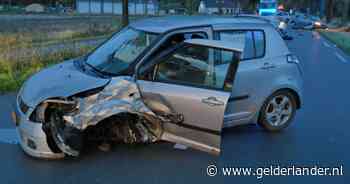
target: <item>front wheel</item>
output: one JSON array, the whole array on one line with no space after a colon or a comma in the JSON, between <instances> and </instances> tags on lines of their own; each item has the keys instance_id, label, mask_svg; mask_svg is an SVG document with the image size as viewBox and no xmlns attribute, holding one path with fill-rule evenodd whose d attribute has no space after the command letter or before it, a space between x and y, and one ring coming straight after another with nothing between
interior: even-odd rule
<instances>
[{"instance_id":1,"label":"front wheel","mask_svg":"<svg viewBox=\"0 0 350 184\"><path fill-rule=\"evenodd\" d=\"M264 128L269 131L279 131L285 128L291 123L294 118L296 110L297 104L296 106L296 101L294 95L288 91L278 91L267 98L260 111L260 114L258 124L262 126Z\"/></svg>"}]
</instances>

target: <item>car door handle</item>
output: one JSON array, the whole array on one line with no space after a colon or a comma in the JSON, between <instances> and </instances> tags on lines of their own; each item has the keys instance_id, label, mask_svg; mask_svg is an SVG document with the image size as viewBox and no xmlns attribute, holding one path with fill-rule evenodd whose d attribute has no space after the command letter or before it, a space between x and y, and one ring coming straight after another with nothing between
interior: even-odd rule
<instances>
[{"instance_id":1,"label":"car door handle","mask_svg":"<svg viewBox=\"0 0 350 184\"><path fill-rule=\"evenodd\" d=\"M219 100L215 97L207 97L209 98L202 99L202 103L209 104L207 105L214 106L220 106L224 105L224 102Z\"/></svg>"}]
</instances>

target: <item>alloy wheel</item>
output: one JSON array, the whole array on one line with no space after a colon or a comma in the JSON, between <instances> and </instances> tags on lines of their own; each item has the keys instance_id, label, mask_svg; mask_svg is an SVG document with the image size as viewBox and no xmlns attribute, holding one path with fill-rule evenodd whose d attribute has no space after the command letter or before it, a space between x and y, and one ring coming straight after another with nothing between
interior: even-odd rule
<instances>
[{"instance_id":1,"label":"alloy wheel","mask_svg":"<svg viewBox=\"0 0 350 184\"><path fill-rule=\"evenodd\" d=\"M268 102L265 112L265 117L268 123L272 126L280 126L286 123L291 118L293 110L291 99L288 96L284 95L279 95L274 97Z\"/></svg>"}]
</instances>

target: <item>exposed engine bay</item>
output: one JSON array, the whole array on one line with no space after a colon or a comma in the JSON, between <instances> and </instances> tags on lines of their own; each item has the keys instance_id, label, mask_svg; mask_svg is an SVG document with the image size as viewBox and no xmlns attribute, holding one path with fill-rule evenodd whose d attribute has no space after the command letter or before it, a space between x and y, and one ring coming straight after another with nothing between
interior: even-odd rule
<instances>
[{"instance_id":1,"label":"exposed engine bay","mask_svg":"<svg viewBox=\"0 0 350 184\"><path fill-rule=\"evenodd\" d=\"M74 95L65 99L56 98L48 99L39 104L30 117L32 121L44 123L42 127L47 137L47 141L50 148L53 152L58 153L62 152L71 156L78 156L83 148L88 142L137 144L138 143L152 143L161 139L163 131L162 122L171 121L168 116L156 115L142 102L141 95L135 82L129 77L118 77L103 88L98 88Z\"/></svg>"}]
</instances>

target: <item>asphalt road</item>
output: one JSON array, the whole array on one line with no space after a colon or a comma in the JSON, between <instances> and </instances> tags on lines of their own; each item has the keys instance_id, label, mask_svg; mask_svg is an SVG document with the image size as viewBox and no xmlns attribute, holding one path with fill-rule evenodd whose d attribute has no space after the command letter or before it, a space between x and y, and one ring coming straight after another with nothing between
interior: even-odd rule
<instances>
[{"instance_id":1,"label":"asphalt road","mask_svg":"<svg viewBox=\"0 0 350 184\"><path fill-rule=\"evenodd\" d=\"M291 126L283 132L271 134L254 125L226 129L222 136L222 154L217 157L191 149L183 150L174 149L172 144L162 143L145 146L138 146L120 145L109 152L91 151L76 159L72 159L56 161L38 160L25 155L17 145L9 115L11 104L14 100L14 95L10 94L0 97L0 183L122 183L275 183L350 183L350 143L350 99L350 58L317 34L310 32L295 32L295 40L287 42L290 48L299 58L304 71L305 83L305 89L304 104L301 110L297 112L296 118ZM344 176L265 176L261 179L257 179L256 176L223 176L220 167L269 167L270 165L287 167L296 166L312 167L316 165L320 167L336 167L343 166ZM216 164L219 169L218 175L213 177L207 176L206 169L209 164Z\"/></svg>"}]
</instances>

